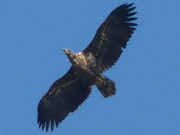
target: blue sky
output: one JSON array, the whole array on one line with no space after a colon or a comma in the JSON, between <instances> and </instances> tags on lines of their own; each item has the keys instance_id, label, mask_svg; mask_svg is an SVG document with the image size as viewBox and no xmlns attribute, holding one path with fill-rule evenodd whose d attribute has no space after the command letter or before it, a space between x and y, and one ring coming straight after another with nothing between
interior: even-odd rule
<instances>
[{"instance_id":1,"label":"blue sky","mask_svg":"<svg viewBox=\"0 0 180 135\"><path fill-rule=\"evenodd\" d=\"M78 135L82 134L91 135L169 135L176 135L180 134L180 40L180 21L179 0L160 0L142 1L118 0L114 1L94 0L89 1L79 0L75 2L72 0L30 0L23 1L21 0L0 0L0 7L0 75L0 135L41 135L45 134L64 135ZM83 50L91 41L97 29L111 11L120 5L127 2L130 3L134 2L137 7L138 26L127 47L117 64L110 70L105 73L106 76L116 82L116 86L118 90L117 94L113 98L104 99L96 87L93 87L93 91L89 98L79 108L76 112L68 116L53 133L49 132L48 133L40 131L36 122L37 114L37 106L41 98L47 91L53 82L65 74L71 65L61 48L68 48L76 52Z\"/></svg>"}]
</instances>

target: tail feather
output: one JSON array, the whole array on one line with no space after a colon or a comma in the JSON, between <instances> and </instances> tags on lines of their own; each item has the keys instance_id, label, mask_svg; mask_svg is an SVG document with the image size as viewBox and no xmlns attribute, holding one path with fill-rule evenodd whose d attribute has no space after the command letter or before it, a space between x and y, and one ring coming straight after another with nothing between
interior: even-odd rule
<instances>
[{"instance_id":1,"label":"tail feather","mask_svg":"<svg viewBox=\"0 0 180 135\"><path fill-rule=\"evenodd\" d=\"M100 79L99 77L99 81L97 81L96 85L99 90L104 97L106 98L112 96L116 94L116 90L115 83L111 80L104 76L103 75Z\"/></svg>"}]
</instances>

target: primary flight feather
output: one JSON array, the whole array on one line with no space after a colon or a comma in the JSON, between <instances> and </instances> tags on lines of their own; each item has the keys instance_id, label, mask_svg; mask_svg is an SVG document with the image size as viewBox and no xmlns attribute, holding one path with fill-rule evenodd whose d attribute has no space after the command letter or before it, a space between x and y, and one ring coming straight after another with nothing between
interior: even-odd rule
<instances>
[{"instance_id":1,"label":"primary flight feather","mask_svg":"<svg viewBox=\"0 0 180 135\"><path fill-rule=\"evenodd\" d=\"M56 127L66 118L68 114L74 112L86 99L90 95L92 86L96 85L99 90L105 98L110 96L115 95L116 91L115 83L111 80L104 76L102 73L112 67L117 61L122 53L128 42L133 33L136 29L135 26L138 25L132 22L138 18L132 17L137 13L134 10L133 4L123 4L112 11L105 21L98 29L96 33L94 38L89 45L85 50L79 53L74 53L68 49L64 49L64 51L68 57L72 65L68 72L61 78L54 82L47 92L42 98L39 103L38 108L38 113L37 122L39 123L39 127L43 130L45 127L47 132L50 126L52 132L56 124Z\"/></svg>"}]
</instances>

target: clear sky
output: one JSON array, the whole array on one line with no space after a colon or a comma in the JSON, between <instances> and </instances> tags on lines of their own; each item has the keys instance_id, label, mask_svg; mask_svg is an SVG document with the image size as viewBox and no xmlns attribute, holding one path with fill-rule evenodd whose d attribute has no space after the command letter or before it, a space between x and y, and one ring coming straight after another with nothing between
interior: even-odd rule
<instances>
[{"instance_id":1,"label":"clear sky","mask_svg":"<svg viewBox=\"0 0 180 135\"><path fill-rule=\"evenodd\" d=\"M0 135L47 135L51 134L56 135L150 135L180 135L180 17L179 0L154 0L148 1L132 0L118 0L114 1L110 0L80 0L76 1L72 0L0 0ZM127 2L130 3L134 2L137 7L138 26L127 47L117 64L110 70L105 73L106 76L116 82L116 86L118 90L117 94L112 98L104 99L96 87L93 87L93 91L89 98L79 108L76 112L68 116L53 133L49 132L43 132L39 129L36 121L37 117L37 106L41 98L47 91L53 82L66 73L71 65L61 48L68 48L76 52L83 50L91 41L97 29L111 11L120 5Z\"/></svg>"}]
</instances>

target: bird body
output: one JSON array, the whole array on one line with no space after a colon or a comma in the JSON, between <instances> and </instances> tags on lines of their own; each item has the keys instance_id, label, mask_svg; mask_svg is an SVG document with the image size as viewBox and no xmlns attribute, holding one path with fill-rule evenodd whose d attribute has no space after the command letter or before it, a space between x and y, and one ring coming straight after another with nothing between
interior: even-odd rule
<instances>
[{"instance_id":1,"label":"bird body","mask_svg":"<svg viewBox=\"0 0 180 135\"><path fill-rule=\"evenodd\" d=\"M68 57L72 64L72 66L74 69L75 74L80 77L84 78L84 79L89 81L92 85L96 85L104 97L108 97L114 95L116 91L115 84L115 83L106 77L101 74L100 72L96 71L95 64L95 58L91 55L86 56L83 52L75 53L67 49L64 49L64 51Z\"/></svg>"},{"instance_id":2,"label":"bird body","mask_svg":"<svg viewBox=\"0 0 180 135\"><path fill-rule=\"evenodd\" d=\"M46 126L46 131L48 131L50 125L51 127L51 132L54 128L54 123L57 128L59 124L69 115L67 114L74 112L86 99L90 95L91 91L93 85L96 85L102 95L106 98L110 96L115 95L116 91L115 83L111 80L103 75L103 72L109 69L116 63L123 51L127 44L135 29L136 24L131 22L138 18L132 17L137 13L132 11L136 8L131 4L123 4L112 11L105 21L98 29L96 33L94 38L86 49L78 53L74 53L68 49L64 49L64 51L68 57L72 65L68 72L62 77L54 82L47 92L40 101L38 107L38 115L37 122L39 123L39 127L42 127L42 131Z\"/></svg>"}]
</instances>

